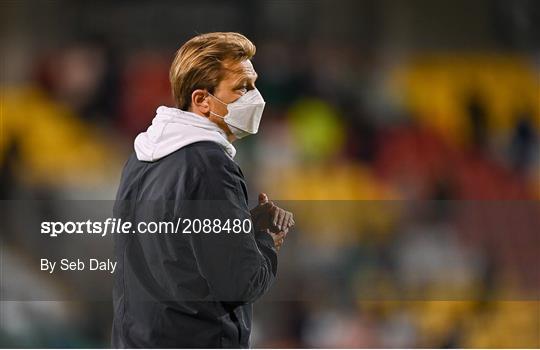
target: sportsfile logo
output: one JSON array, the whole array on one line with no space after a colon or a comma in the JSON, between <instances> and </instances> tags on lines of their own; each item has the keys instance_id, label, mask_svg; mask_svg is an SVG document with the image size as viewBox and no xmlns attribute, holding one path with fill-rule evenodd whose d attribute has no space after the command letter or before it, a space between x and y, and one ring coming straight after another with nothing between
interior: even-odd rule
<instances>
[{"instance_id":1,"label":"sportsfile logo","mask_svg":"<svg viewBox=\"0 0 540 350\"><path fill-rule=\"evenodd\" d=\"M130 233L132 227L132 223L128 221L123 221L122 219L108 218L104 221L94 221L90 220L82 221L69 221L65 222L55 221L46 221L41 223L41 233L49 235L51 237L57 237L61 234L89 234L100 235L103 237L110 233Z\"/></svg>"}]
</instances>

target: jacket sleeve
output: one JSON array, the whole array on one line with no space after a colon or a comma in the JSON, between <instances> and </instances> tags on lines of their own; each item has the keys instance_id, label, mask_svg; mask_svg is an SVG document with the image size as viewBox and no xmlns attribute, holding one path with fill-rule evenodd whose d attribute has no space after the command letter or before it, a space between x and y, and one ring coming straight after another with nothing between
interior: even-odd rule
<instances>
[{"instance_id":1,"label":"jacket sleeve","mask_svg":"<svg viewBox=\"0 0 540 350\"><path fill-rule=\"evenodd\" d=\"M243 181L241 174L222 159L218 157L209 156L203 169L192 182L193 200L183 205L192 220L199 219L203 227L202 232L187 233L200 274L206 279L211 293L217 301L246 303L255 301L267 291L275 279L277 270L277 256L272 237L266 232L255 232L251 221L251 217L241 185ZM204 230L205 220L208 225Z\"/></svg>"}]
</instances>

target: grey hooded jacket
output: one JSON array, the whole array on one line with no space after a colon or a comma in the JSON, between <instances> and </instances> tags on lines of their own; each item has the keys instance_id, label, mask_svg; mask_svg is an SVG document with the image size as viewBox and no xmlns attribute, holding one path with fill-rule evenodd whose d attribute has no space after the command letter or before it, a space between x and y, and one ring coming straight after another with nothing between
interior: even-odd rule
<instances>
[{"instance_id":1,"label":"grey hooded jacket","mask_svg":"<svg viewBox=\"0 0 540 350\"><path fill-rule=\"evenodd\" d=\"M111 347L116 348L186 348L249 348L252 317L252 303L264 295L275 279L277 270L277 256L272 237L266 232L256 232L250 223L247 190L242 172L221 144L210 141L200 141L183 145L178 149L154 161L141 161L134 152L124 167L114 208L114 216L133 223L135 229L140 222L171 222L175 225L181 217L180 231L154 234L139 232L115 235L115 257L118 264L114 282L113 299L114 314ZM197 220L209 219L218 224L210 233L205 233L193 223ZM238 234L231 231L233 220L239 220L244 225Z\"/></svg>"}]
</instances>

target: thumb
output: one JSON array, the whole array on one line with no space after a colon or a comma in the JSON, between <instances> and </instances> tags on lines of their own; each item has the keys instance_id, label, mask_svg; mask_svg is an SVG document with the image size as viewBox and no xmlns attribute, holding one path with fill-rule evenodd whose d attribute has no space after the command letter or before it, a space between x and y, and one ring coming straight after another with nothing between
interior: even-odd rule
<instances>
[{"instance_id":1,"label":"thumb","mask_svg":"<svg viewBox=\"0 0 540 350\"><path fill-rule=\"evenodd\" d=\"M267 197L266 193L260 193L258 198L259 202L260 205L264 204L268 202L268 195Z\"/></svg>"}]
</instances>

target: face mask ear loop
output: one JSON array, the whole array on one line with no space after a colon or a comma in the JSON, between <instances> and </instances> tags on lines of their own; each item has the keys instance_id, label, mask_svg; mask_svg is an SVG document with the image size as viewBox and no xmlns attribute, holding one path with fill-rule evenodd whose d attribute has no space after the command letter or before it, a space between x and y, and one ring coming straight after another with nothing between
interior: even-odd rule
<instances>
[{"instance_id":1,"label":"face mask ear loop","mask_svg":"<svg viewBox=\"0 0 540 350\"><path fill-rule=\"evenodd\" d=\"M209 113L222 119L226 118L225 117L215 113L216 112L210 111L209 112Z\"/></svg>"},{"instance_id":2,"label":"face mask ear loop","mask_svg":"<svg viewBox=\"0 0 540 350\"><path fill-rule=\"evenodd\" d=\"M213 97L221 103L225 105L226 106L228 106L228 104L224 102L212 94L208 92L207 92L209 95Z\"/></svg>"},{"instance_id":3,"label":"face mask ear loop","mask_svg":"<svg viewBox=\"0 0 540 350\"><path fill-rule=\"evenodd\" d=\"M229 105L225 103L215 96L209 92L207 90L207 94L213 97L221 103L227 106ZM212 111L209 111L209 113L222 119L226 118L224 117L226 116L222 116Z\"/></svg>"}]
</instances>

